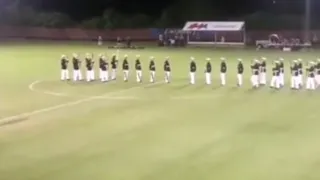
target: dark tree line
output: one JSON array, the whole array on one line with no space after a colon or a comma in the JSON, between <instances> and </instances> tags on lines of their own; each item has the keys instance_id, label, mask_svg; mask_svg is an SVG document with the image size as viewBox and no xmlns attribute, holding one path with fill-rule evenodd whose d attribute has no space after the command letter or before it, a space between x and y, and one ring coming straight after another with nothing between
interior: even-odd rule
<instances>
[{"instance_id":1,"label":"dark tree line","mask_svg":"<svg viewBox=\"0 0 320 180\"><path fill-rule=\"evenodd\" d=\"M217 10L212 10L211 1L203 0L203 3L198 3L195 1L190 1L180 0L165 9L159 17L153 17L146 14L129 14L121 13L113 9L106 9L101 16L93 17L79 22L75 21L66 14L58 12L41 12L27 6L22 6L17 3L13 3L6 7L2 7L0 14L0 25L30 26L53 27L59 28L70 27L77 27L97 29L110 28L165 28L169 27L176 28L181 28L187 20L200 21L223 21L234 20L245 21L247 29L263 29L267 30L286 29L302 29L304 22L304 17L296 15L275 15L270 13L258 12L250 14L245 16L232 18L223 18L223 14ZM312 21L311 24L314 28L320 28L320 22ZM186 13L179 13L181 12L188 12Z\"/></svg>"}]
</instances>

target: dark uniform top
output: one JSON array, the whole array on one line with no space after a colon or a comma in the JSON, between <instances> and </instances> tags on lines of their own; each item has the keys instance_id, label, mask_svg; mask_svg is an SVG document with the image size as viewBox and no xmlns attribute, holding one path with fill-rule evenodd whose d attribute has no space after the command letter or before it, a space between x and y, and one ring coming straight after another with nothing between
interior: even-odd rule
<instances>
[{"instance_id":1,"label":"dark uniform top","mask_svg":"<svg viewBox=\"0 0 320 180\"><path fill-rule=\"evenodd\" d=\"M227 71L227 67L226 62L222 61L224 62L221 62L220 67L220 72L222 73L226 73Z\"/></svg>"},{"instance_id":2,"label":"dark uniform top","mask_svg":"<svg viewBox=\"0 0 320 180\"><path fill-rule=\"evenodd\" d=\"M62 58L61 61L61 69L66 70L68 65L68 60L66 58Z\"/></svg>"},{"instance_id":3,"label":"dark uniform top","mask_svg":"<svg viewBox=\"0 0 320 180\"><path fill-rule=\"evenodd\" d=\"M238 71L238 74L243 74L244 71L244 67L242 62L239 62L237 67Z\"/></svg>"},{"instance_id":4,"label":"dark uniform top","mask_svg":"<svg viewBox=\"0 0 320 180\"><path fill-rule=\"evenodd\" d=\"M196 72L197 66L196 68L196 63L193 61L191 61L190 66L190 72Z\"/></svg>"},{"instance_id":5,"label":"dark uniform top","mask_svg":"<svg viewBox=\"0 0 320 180\"><path fill-rule=\"evenodd\" d=\"M259 75L260 64L258 63L254 63L256 64L251 65L252 73L255 75Z\"/></svg>"},{"instance_id":6,"label":"dark uniform top","mask_svg":"<svg viewBox=\"0 0 320 180\"><path fill-rule=\"evenodd\" d=\"M117 61L116 56L113 56L111 62L111 68L113 69L117 69Z\"/></svg>"},{"instance_id":7,"label":"dark uniform top","mask_svg":"<svg viewBox=\"0 0 320 180\"><path fill-rule=\"evenodd\" d=\"M170 64L168 60L167 59L164 63L164 71L166 72L170 72L171 70Z\"/></svg>"},{"instance_id":8,"label":"dark uniform top","mask_svg":"<svg viewBox=\"0 0 320 180\"><path fill-rule=\"evenodd\" d=\"M280 65L276 64L272 69L273 73L273 76L279 76L280 74Z\"/></svg>"},{"instance_id":9,"label":"dark uniform top","mask_svg":"<svg viewBox=\"0 0 320 180\"><path fill-rule=\"evenodd\" d=\"M86 63L86 67L88 71L89 71L93 69L93 65L94 63L91 58L87 58L85 59Z\"/></svg>"},{"instance_id":10,"label":"dark uniform top","mask_svg":"<svg viewBox=\"0 0 320 180\"><path fill-rule=\"evenodd\" d=\"M125 70L129 70L129 64L127 59L126 57L123 61L122 65L122 69Z\"/></svg>"},{"instance_id":11,"label":"dark uniform top","mask_svg":"<svg viewBox=\"0 0 320 180\"><path fill-rule=\"evenodd\" d=\"M310 66L308 69L307 67L308 77L314 78L315 76L315 72L314 74L315 68L315 66Z\"/></svg>"},{"instance_id":12,"label":"dark uniform top","mask_svg":"<svg viewBox=\"0 0 320 180\"><path fill-rule=\"evenodd\" d=\"M135 69L138 70L142 70L141 63L139 59L137 59L135 63Z\"/></svg>"},{"instance_id":13,"label":"dark uniform top","mask_svg":"<svg viewBox=\"0 0 320 180\"><path fill-rule=\"evenodd\" d=\"M302 75L303 73L303 66L301 62L299 62L298 67L299 75Z\"/></svg>"},{"instance_id":14,"label":"dark uniform top","mask_svg":"<svg viewBox=\"0 0 320 180\"><path fill-rule=\"evenodd\" d=\"M294 64L291 68L291 74L294 76L298 76L299 74L299 68L298 64Z\"/></svg>"},{"instance_id":15,"label":"dark uniform top","mask_svg":"<svg viewBox=\"0 0 320 180\"><path fill-rule=\"evenodd\" d=\"M79 70L80 68L81 61L78 59L74 57L73 60L73 66L74 70Z\"/></svg>"},{"instance_id":16,"label":"dark uniform top","mask_svg":"<svg viewBox=\"0 0 320 180\"><path fill-rule=\"evenodd\" d=\"M149 70L152 71L156 71L155 63L152 59L149 64Z\"/></svg>"},{"instance_id":17,"label":"dark uniform top","mask_svg":"<svg viewBox=\"0 0 320 180\"><path fill-rule=\"evenodd\" d=\"M266 71L266 62L264 61L262 61L261 65L260 63L260 68L261 72L266 73L267 69Z\"/></svg>"},{"instance_id":18,"label":"dark uniform top","mask_svg":"<svg viewBox=\"0 0 320 180\"><path fill-rule=\"evenodd\" d=\"M208 62L207 61L206 66L205 72L207 73L211 73L212 71L212 66L210 62Z\"/></svg>"},{"instance_id":19,"label":"dark uniform top","mask_svg":"<svg viewBox=\"0 0 320 180\"><path fill-rule=\"evenodd\" d=\"M320 62L318 62L316 66L316 70L318 75L320 75Z\"/></svg>"},{"instance_id":20,"label":"dark uniform top","mask_svg":"<svg viewBox=\"0 0 320 180\"><path fill-rule=\"evenodd\" d=\"M100 58L99 61L99 65L101 70L103 71L107 71L108 67L108 63L102 58Z\"/></svg>"},{"instance_id":21,"label":"dark uniform top","mask_svg":"<svg viewBox=\"0 0 320 180\"><path fill-rule=\"evenodd\" d=\"M283 75L284 71L284 63L282 61L279 63L280 69L280 73L282 73Z\"/></svg>"}]
</instances>

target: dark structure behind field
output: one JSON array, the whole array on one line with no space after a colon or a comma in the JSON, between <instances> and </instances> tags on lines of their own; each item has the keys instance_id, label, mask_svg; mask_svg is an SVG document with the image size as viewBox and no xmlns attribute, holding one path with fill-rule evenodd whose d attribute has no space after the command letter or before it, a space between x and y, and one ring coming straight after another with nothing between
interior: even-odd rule
<instances>
[{"instance_id":1,"label":"dark structure behind field","mask_svg":"<svg viewBox=\"0 0 320 180\"><path fill-rule=\"evenodd\" d=\"M99 30L76 28L55 28L33 27L22 27L4 26L0 26L0 39L24 39L55 40L64 40L87 41L96 41L99 35L106 41L115 41L119 37L125 37L130 36L133 41L154 41L158 40L158 35L164 31L164 29L147 28L135 29L109 29ZM256 40L267 39L270 34L280 34L283 36L290 38L298 38L303 39L304 35L304 31L300 30L249 30L246 32L247 44L254 44ZM320 37L320 30L314 30L310 32L310 36L313 37L314 41L317 41L317 37Z\"/></svg>"}]
</instances>

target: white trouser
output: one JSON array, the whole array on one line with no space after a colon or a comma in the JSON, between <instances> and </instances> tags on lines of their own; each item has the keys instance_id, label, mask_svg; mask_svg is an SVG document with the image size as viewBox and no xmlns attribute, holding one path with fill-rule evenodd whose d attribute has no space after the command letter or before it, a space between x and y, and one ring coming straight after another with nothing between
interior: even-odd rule
<instances>
[{"instance_id":1,"label":"white trouser","mask_svg":"<svg viewBox=\"0 0 320 180\"><path fill-rule=\"evenodd\" d=\"M251 79L252 86L257 87L259 86L259 76L257 75L253 75L252 74Z\"/></svg>"},{"instance_id":2,"label":"white trouser","mask_svg":"<svg viewBox=\"0 0 320 180\"><path fill-rule=\"evenodd\" d=\"M266 73L265 72L261 72L259 78L259 82L261 85L265 85L266 83Z\"/></svg>"},{"instance_id":3,"label":"white trouser","mask_svg":"<svg viewBox=\"0 0 320 180\"><path fill-rule=\"evenodd\" d=\"M280 79L279 80L280 86L284 86L284 74L282 73L281 72L279 77Z\"/></svg>"},{"instance_id":4,"label":"white trouser","mask_svg":"<svg viewBox=\"0 0 320 180\"><path fill-rule=\"evenodd\" d=\"M195 84L195 72L190 72L190 84Z\"/></svg>"},{"instance_id":5,"label":"white trouser","mask_svg":"<svg viewBox=\"0 0 320 180\"><path fill-rule=\"evenodd\" d=\"M220 73L221 86L222 84L224 86L226 83L226 74L224 73Z\"/></svg>"},{"instance_id":6,"label":"white trouser","mask_svg":"<svg viewBox=\"0 0 320 180\"><path fill-rule=\"evenodd\" d=\"M170 81L171 72L169 71L165 71L165 82L167 83L171 82Z\"/></svg>"},{"instance_id":7,"label":"white trouser","mask_svg":"<svg viewBox=\"0 0 320 180\"><path fill-rule=\"evenodd\" d=\"M73 73L73 79L74 81L81 80L82 80L82 74L80 70L74 70Z\"/></svg>"},{"instance_id":8,"label":"white trouser","mask_svg":"<svg viewBox=\"0 0 320 180\"><path fill-rule=\"evenodd\" d=\"M61 72L61 80L69 80L69 71L65 69L62 69Z\"/></svg>"},{"instance_id":9,"label":"white trouser","mask_svg":"<svg viewBox=\"0 0 320 180\"><path fill-rule=\"evenodd\" d=\"M316 75L315 79L316 81L316 87L320 87L320 75Z\"/></svg>"},{"instance_id":10,"label":"white trouser","mask_svg":"<svg viewBox=\"0 0 320 180\"><path fill-rule=\"evenodd\" d=\"M299 81L299 76L291 76L291 88L294 89L299 89L300 79Z\"/></svg>"},{"instance_id":11,"label":"white trouser","mask_svg":"<svg viewBox=\"0 0 320 180\"><path fill-rule=\"evenodd\" d=\"M150 71L150 81L151 83L155 82L155 71Z\"/></svg>"},{"instance_id":12,"label":"white trouser","mask_svg":"<svg viewBox=\"0 0 320 180\"><path fill-rule=\"evenodd\" d=\"M304 82L303 80L303 76L304 75L300 74L298 76L299 85L303 86Z\"/></svg>"},{"instance_id":13,"label":"white trouser","mask_svg":"<svg viewBox=\"0 0 320 180\"><path fill-rule=\"evenodd\" d=\"M103 81L104 82L109 80L109 74L107 70L103 71L105 70L100 70L100 77L101 81Z\"/></svg>"},{"instance_id":14,"label":"white trouser","mask_svg":"<svg viewBox=\"0 0 320 180\"><path fill-rule=\"evenodd\" d=\"M243 75L241 74L237 74L237 79L239 87L240 86L242 86L243 82Z\"/></svg>"},{"instance_id":15,"label":"white trouser","mask_svg":"<svg viewBox=\"0 0 320 180\"><path fill-rule=\"evenodd\" d=\"M124 81L128 81L129 75L129 71L127 70L123 70L124 80Z\"/></svg>"},{"instance_id":16,"label":"white trouser","mask_svg":"<svg viewBox=\"0 0 320 180\"><path fill-rule=\"evenodd\" d=\"M306 89L310 90L314 90L315 88L315 78L309 77L307 79L306 85Z\"/></svg>"},{"instance_id":17,"label":"white trouser","mask_svg":"<svg viewBox=\"0 0 320 180\"><path fill-rule=\"evenodd\" d=\"M111 79L114 80L116 79L116 69L112 69L111 75Z\"/></svg>"},{"instance_id":18,"label":"white trouser","mask_svg":"<svg viewBox=\"0 0 320 180\"><path fill-rule=\"evenodd\" d=\"M95 79L94 70L87 70L86 77L87 81L91 81Z\"/></svg>"},{"instance_id":19,"label":"white trouser","mask_svg":"<svg viewBox=\"0 0 320 180\"><path fill-rule=\"evenodd\" d=\"M279 76L272 76L271 82L270 83L270 87L276 88L279 89L280 88L280 84L279 80L280 82L279 78L280 80Z\"/></svg>"},{"instance_id":20,"label":"white trouser","mask_svg":"<svg viewBox=\"0 0 320 180\"><path fill-rule=\"evenodd\" d=\"M141 70L137 70L136 73L136 81L138 82L142 82L142 71Z\"/></svg>"},{"instance_id":21,"label":"white trouser","mask_svg":"<svg viewBox=\"0 0 320 180\"><path fill-rule=\"evenodd\" d=\"M205 80L207 85L210 85L211 83L211 73L206 72L205 75Z\"/></svg>"}]
</instances>

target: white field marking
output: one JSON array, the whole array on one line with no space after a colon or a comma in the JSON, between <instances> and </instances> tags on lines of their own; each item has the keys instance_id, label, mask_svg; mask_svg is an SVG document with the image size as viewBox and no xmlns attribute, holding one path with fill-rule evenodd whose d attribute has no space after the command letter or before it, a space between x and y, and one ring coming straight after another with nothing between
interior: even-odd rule
<instances>
[{"instance_id":1,"label":"white field marking","mask_svg":"<svg viewBox=\"0 0 320 180\"><path fill-rule=\"evenodd\" d=\"M39 90L35 88L36 83L37 84L39 84L43 81L36 81L32 83L27 87L32 91L35 92L49 95L53 96L66 97L71 97L88 98L94 98L94 97L98 99L102 99L117 100L128 100L141 99L141 98L133 96L116 96L118 97L110 96L100 96L92 95L94 96L78 95L72 95L64 93L60 93L49 91L43 90Z\"/></svg>"},{"instance_id":2,"label":"white field marking","mask_svg":"<svg viewBox=\"0 0 320 180\"><path fill-rule=\"evenodd\" d=\"M159 83L150 84L142 86L137 86L129 88L116 91L109 92L104 94L100 96L97 96L85 98L78 100L60 104L58 105L48 107L39 109L33 111L27 112L12 116L6 117L0 119L0 123L10 123L10 121L14 121L14 120L18 119L35 115L43 113L48 112L66 107L69 107L73 106L86 102L92 101L96 99L99 99L99 97L111 96L115 94L121 93L132 90L147 87L154 86L154 85L162 83L163 82L157 82ZM35 84L35 82L34 82L30 84Z\"/></svg>"},{"instance_id":3,"label":"white field marking","mask_svg":"<svg viewBox=\"0 0 320 180\"><path fill-rule=\"evenodd\" d=\"M35 85L40 83L43 82L38 80L36 81L35 81L28 86L28 88L32 91L44 94L63 97L68 97L69 95L63 93L59 93L50 91L42 91L41 89L41 91L34 88Z\"/></svg>"}]
</instances>

